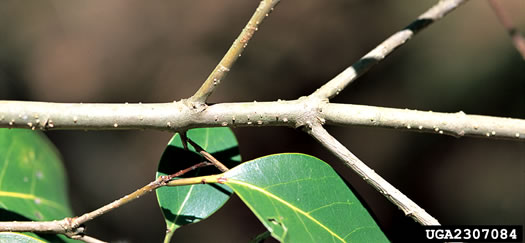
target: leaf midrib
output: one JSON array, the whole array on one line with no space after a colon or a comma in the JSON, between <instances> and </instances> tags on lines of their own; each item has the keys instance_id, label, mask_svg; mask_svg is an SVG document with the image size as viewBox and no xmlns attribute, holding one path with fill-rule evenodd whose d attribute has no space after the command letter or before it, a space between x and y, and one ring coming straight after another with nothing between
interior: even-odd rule
<instances>
[{"instance_id":1,"label":"leaf midrib","mask_svg":"<svg viewBox=\"0 0 525 243\"><path fill-rule=\"evenodd\" d=\"M8 197L21 199L26 200L36 200L36 199L40 200L40 204L41 203L54 208L60 210L64 212L67 212L68 210L59 204L51 200L39 197L33 194L29 194L17 192L13 192L5 191L0 190L0 197Z\"/></svg>"}]
</instances>

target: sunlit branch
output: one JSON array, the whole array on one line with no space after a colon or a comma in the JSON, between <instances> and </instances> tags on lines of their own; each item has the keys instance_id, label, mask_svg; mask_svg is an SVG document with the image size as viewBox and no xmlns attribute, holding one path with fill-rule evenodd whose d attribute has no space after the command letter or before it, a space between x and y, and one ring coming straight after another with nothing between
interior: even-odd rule
<instances>
[{"instance_id":1,"label":"sunlit branch","mask_svg":"<svg viewBox=\"0 0 525 243\"><path fill-rule=\"evenodd\" d=\"M360 160L343 145L333 137L319 124L314 124L314 125L306 129L309 134L341 160L364 180L382 194L390 201L397 206L407 215L423 225L439 225L438 221L424 210L385 180Z\"/></svg>"},{"instance_id":2,"label":"sunlit branch","mask_svg":"<svg viewBox=\"0 0 525 243\"><path fill-rule=\"evenodd\" d=\"M364 56L351 66L346 69L331 80L315 91L312 95L319 98L329 99L339 94L346 86L365 73L373 66L381 61L393 51L397 48L404 44L414 35L434 22L441 19L446 15L466 1L467 0L442 0L419 16L416 20L406 27L392 35Z\"/></svg>"},{"instance_id":3,"label":"sunlit branch","mask_svg":"<svg viewBox=\"0 0 525 243\"><path fill-rule=\"evenodd\" d=\"M230 70L234 63L241 55L250 40L258 29L263 20L267 17L280 0L262 0L254 13L240 34L222 59L205 81L199 89L189 100L193 107L197 107L203 105L208 98Z\"/></svg>"},{"instance_id":4,"label":"sunlit branch","mask_svg":"<svg viewBox=\"0 0 525 243\"><path fill-rule=\"evenodd\" d=\"M346 104L335 104L323 102L313 99L302 98L297 100L286 101L237 103L222 103L208 106L203 112L188 108L183 102L151 104L71 104L17 101L0 101L0 127L9 128L20 128L46 130L100 130L145 129L180 131L198 127L215 127L219 126L242 127L276 126L299 127L320 121L329 125L348 126L361 126L390 128L409 131L424 132L440 135L449 135L457 137L468 136L525 141L525 120L521 119L507 118L465 114L464 112L447 113Z\"/></svg>"}]
</instances>

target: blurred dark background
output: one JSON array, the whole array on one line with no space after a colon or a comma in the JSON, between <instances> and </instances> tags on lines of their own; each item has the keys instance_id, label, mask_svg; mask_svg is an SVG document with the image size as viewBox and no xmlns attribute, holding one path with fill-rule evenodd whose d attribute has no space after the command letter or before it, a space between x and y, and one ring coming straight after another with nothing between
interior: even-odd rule
<instances>
[{"instance_id":1,"label":"blurred dark background","mask_svg":"<svg viewBox=\"0 0 525 243\"><path fill-rule=\"evenodd\" d=\"M258 1L222 0L178 1L67 1L63 0L29 1L6 0L0 3L0 99L62 102L167 102L191 96L215 66L256 8ZM521 118L525 120L525 65L486 1L471 1L422 32L335 98L333 102L452 112ZM383 129L352 127L328 127L329 131L372 168L444 224L525 224L525 144L517 142L440 136ZM437 1L332 0L328 1L287 0L281 2L262 26L226 79L212 96L210 102L266 101L297 98L309 94L396 31L404 27ZM172 133L152 131L54 131L46 132L62 153L69 176L71 201L76 214L87 212L110 202L152 181L161 155ZM377 217L381 226L391 240L400 241L416 224L359 178L311 138L292 128L235 128L244 161L278 152L301 152L314 155L328 162L355 187ZM164 223L154 193L88 223L88 233L103 240L134 242L160 242L164 233ZM180 228L172 242L246 242L265 229L236 196L223 208L204 222ZM500 1L521 30L525 31L525 0Z\"/></svg>"}]
</instances>

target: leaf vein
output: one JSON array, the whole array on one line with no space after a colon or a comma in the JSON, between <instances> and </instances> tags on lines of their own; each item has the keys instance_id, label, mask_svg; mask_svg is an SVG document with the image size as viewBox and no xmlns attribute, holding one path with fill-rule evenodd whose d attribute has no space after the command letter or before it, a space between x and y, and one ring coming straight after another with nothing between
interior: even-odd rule
<instances>
[{"instance_id":1,"label":"leaf vein","mask_svg":"<svg viewBox=\"0 0 525 243\"><path fill-rule=\"evenodd\" d=\"M297 212L303 215L310 220L335 237L342 242L346 241L338 235L316 219L304 211L299 208L296 207L288 202L273 194L267 191L262 188L256 186L245 182L233 179L229 179L227 183L228 184L235 184L246 187L250 188L250 189L258 191L271 198L272 198L288 207L297 213Z\"/></svg>"},{"instance_id":2,"label":"leaf vein","mask_svg":"<svg viewBox=\"0 0 525 243\"><path fill-rule=\"evenodd\" d=\"M194 187L194 185L191 185L189 190L186 195L186 196L179 209L177 212L175 219L173 220L174 224L177 224L177 221L185 205L189 199Z\"/></svg>"},{"instance_id":3,"label":"leaf vein","mask_svg":"<svg viewBox=\"0 0 525 243\"><path fill-rule=\"evenodd\" d=\"M29 194L16 192L0 191L0 197L9 197L22 199L30 201L31 200L38 200L40 203L45 204L56 209L61 210L67 212L68 210L64 207L57 203L51 200L45 199L32 194Z\"/></svg>"},{"instance_id":4,"label":"leaf vein","mask_svg":"<svg viewBox=\"0 0 525 243\"><path fill-rule=\"evenodd\" d=\"M0 189L3 182L4 177L9 163L9 157L13 149L13 143L11 143L8 148L6 152L5 158L4 160L4 164L1 172L0 173Z\"/></svg>"},{"instance_id":5,"label":"leaf vein","mask_svg":"<svg viewBox=\"0 0 525 243\"><path fill-rule=\"evenodd\" d=\"M307 213L311 215L314 212L318 210L320 210L327 207L331 207L332 206L341 204L342 205L352 205L355 203L349 202L332 202L332 203L316 208L309 211Z\"/></svg>"},{"instance_id":6,"label":"leaf vein","mask_svg":"<svg viewBox=\"0 0 525 243\"><path fill-rule=\"evenodd\" d=\"M346 239L347 238L352 234L358 231L369 228L373 229L375 227L371 226L366 226L362 227L357 227L342 238Z\"/></svg>"},{"instance_id":7,"label":"leaf vein","mask_svg":"<svg viewBox=\"0 0 525 243\"><path fill-rule=\"evenodd\" d=\"M314 178L303 178L291 181L284 182L278 183L273 184L262 188L265 189L271 189L269 188L285 185L295 183L299 183L305 181L323 180L327 179L336 178L338 177L334 176L324 176L326 177ZM261 172L262 174L262 171Z\"/></svg>"}]
</instances>

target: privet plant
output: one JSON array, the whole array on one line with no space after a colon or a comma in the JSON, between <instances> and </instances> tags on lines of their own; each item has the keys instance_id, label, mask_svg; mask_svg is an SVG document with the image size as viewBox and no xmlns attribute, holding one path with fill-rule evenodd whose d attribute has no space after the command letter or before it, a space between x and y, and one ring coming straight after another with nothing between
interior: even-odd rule
<instances>
[{"instance_id":1,"label":"privet plant","mask_svg":"<svg viewBox=\"0 0 525 243\"><path fill-rule=\"evenodd\" d=\"M207 100L224 79L264 20L277 5L278 0L262 0L253 15L223 58L193 96L173 103L143 104L70 104L16 101L0 101L0 213L0 240L26 242L65 241L103 242L86 234L85 223L155 190L166 224L165 242L169 242L179 227L206 219L225 204L233 193L237 194L268 231L253 237L253 242L261 242L270 237L285 242L388 242L387 238L366 209L352 191L332 168L320 159L305 154L289 153L268 155L249 161L242 161L237 140L230 127L284 126L294 128L310 135L370 185L411 218L422 225L440 225L438 221L355 156L348 149L324 129L325 125L355 125L402 129L461 137L466 136L507 139L521 141L525 139L525 120L456 113L429 112L347 104L330 103L330 99L408 40L414 35L463 4L466 0L441 0L418 17L414 22L391 36L352 65L310 95L287 101L207 104ZM120 129L154 129L175 132L160 160L155 180L136 191L98 209L78 216L73 215L66 195L65 174L57 151L39 130L47 131L57 129L107 130ZM522 38L496 2L492 1L493 8L511 34L516 48L523 54L525 49Z\"/></svg>"}]
</instances>

